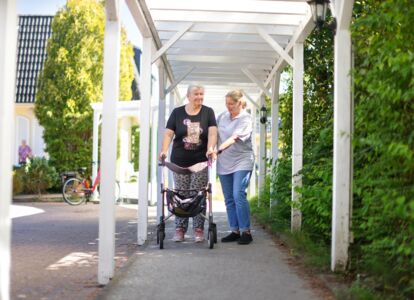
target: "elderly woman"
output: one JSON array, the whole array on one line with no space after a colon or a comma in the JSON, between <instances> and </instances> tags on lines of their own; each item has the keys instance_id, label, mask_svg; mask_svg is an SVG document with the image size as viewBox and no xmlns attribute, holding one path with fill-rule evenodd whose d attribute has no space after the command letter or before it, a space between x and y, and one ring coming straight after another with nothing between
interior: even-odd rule
<instances>
[{"instance_id":1,"label":"elderly woman","mask_svg":"<svg viewBox=\"0 0 414 300\"><path fill-rule=\"evenodd\" d=\"M168 149L171 142L174 137L170 161L177 165L185 168L208 160L208 156L214 154L214 150L217 140L217 126L214 111L209 107L203 105L204 97L204 86L189 85L187 92L188 103L173 110L168 120L163 139L160 159L167 156ZM207 185L208 179L208 169L203 170L189 175L178 174L174 173L174 183L176 189L184 189L199 190ZM175 217L176 231L173 240L177 242L182 242L188 227L188 218ZM200 242L204 241L204 223L205 219L201 215L197 215L193 220L194 237L196 242Z\"/></svg>"},{"instance_id":2,"label":"elderly woman","mask_svg":"<svg viewBox=\"0 0 414 300\"><path fill-rule=\"evenodd\" d=\"M254 154L252 144L252 119L250 115L242 109L246 106L241 91L236 90L229 92L226 96L226 106L228 111L221 114L217 117L218 129L218 146L217 172L219 176L225 200L229 226L232 232L221 240L223 242L238 242L238 244L248 244L252 242L252 236L250 230L250 213L249 204L246 197L246 190L249 184L254 164Z\"/></svg>"}]
</instances>

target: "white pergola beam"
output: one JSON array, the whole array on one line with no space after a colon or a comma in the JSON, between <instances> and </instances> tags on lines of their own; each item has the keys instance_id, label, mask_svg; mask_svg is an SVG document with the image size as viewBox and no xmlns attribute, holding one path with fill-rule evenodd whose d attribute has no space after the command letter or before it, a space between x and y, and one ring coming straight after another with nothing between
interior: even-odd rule
<instances>
[{"instance_id":1,"label":"white pergola beam","mask_svg":"<svg viewBox=\"0 0 414 300\"><path fill-rule=\"evenodd\" d=\"M336 10L337 16L337 29L340 30L349 30L349 24L351 23L352 15L354 0L346 0L348 1L341 0L337 0L334 5Z\"/></svg>"},{"instance_id":2,"label":"white pergola beam","mask_svg":"<svg viewBox=\"0 0 414 300\"><path fill-rule=\"evenodd\" d=\"M232 41L222 40L214 42L212 41L198 41L184 40L180 40L175 43L173 48L190 49L203 49L207 53L211 50L227 50L225 51L234 50L242 50L259 51L257 52L266 51L271 51L273 50L269 44L265 42L253 43L236 42Z\"/></svg>"},{"instance_id":3,"label":"white pergola beam","mask_svg":"<svg viewBox=\"0 0 414 300\"><path fill-rule=\"evenodd\" d=\"M215 79L204 79L199 81L195 83L197 83L205 85L220 85L224 87L238 88L242 89L245 88L249 88L256 87L258 86L254 83L240 82L225 82ZM194 83L194 80L189 79L185 79L179 84L190 84Z\"/></svg>"},{"instance_id":4,"label":"white pergola beam","mask_svg":"<svg viewBox=\"0 0 414 300\"><path fill-rule=\"evenodd\" d=\"M105 5L105 10L106 16L109 21L117 21L119 17L119 1L117 0L106 0Z\"/></svg>"},{"instance_id":5,"label":"white pergola beam","mask_svg":"<svg viewBox=\"0 0 414 300\"><path fill-rule=\"evenodd\" d=\"M257 26L257 31L262 38L282 57L289 65L293 66L293 60L291 56L267 33L261 26Z\"/></svg>"},{"instance_id":6,"label":"white pergola beam","mask_svg":"<svg viewBox=\"0 0 414 300\"><path fill-rule=\"evenodd\" d=\"M295 43L293 50L294 57L293 80L293 112L292 155L292 200L291 223L291 228L292 232L301 230L301 225L302 217L300 209L300 193L296 191L296 187L301 187L302 183L302 176L298 173L302 170L303 160L303 90L304 92L303 84L304 62L303 56L304 52L303 43Z\"/></svg>"},{"instance_id":7,"label":"white pergola beam","mask_svg":"<svg viewBox=\"0 0 414 300\"><path fill-rule=\"evenodd\" d=\"M167 94L168 94L181 82L196 68L194 67L190 67L189 69L177 79L166 89L164 93Z\"/></svg>"},{"instance_id":8,"label":"white pergola beam","mask_svg":"<svg viewBox=\"0 0 414 300\"><path fill-rule=\"evenodd\" d=\"M154 21L169 21L192 22L198 23L203 22L216 22L219 20L224 23L247 24L285 25L289 25L298 26L303 17L304 16L299 14L295 15L272 14L268 13L256 14L233 12L221 12L199 11L195 11L191 12L182 10L183 11L155 10L151 10L151 14Z\"/></svg>"},{"instance_id":9,"label":"white pergola beam","mask_svg":"<svg viewBox=\"0 0 414 300\"><path fill-rule=\"evenodd\" d=\"M152 64L153 63L156 61L175 43L192 27L193 23L190 23L184 28L179 31L166 43L156 52L152 60Z\"/></svg>"},{"instance_id":10,"label":"white pergola beam","mask_svg":"<svg viewBox=\"0 0 414 300\"><path fill-rule=\"evenodd\" d=\"M95 181L97 177L98 169L99 154L98 152L99 134L99 121L101 113L95 110L94 109L93 118L93 132L92 163L92 182L96 182ZM97 200L98 196L98 192L96 188L93 194L93 200Z\"/></svg>"},{"instance_id":11,"label":"white pergola beam","mask_svg":"<svg viewBox=\"0 0 414 300\"><path fill-rule=\"evenodd\" d=\"M157 149L154 154L158 157L160 151L162 146L162 142L165 129L166 121L166 92L165 94L166 76L164 67L161 63L158 68L159 70L159 104L157 132ZM161 214L163 197L162 196L160 183L161 183L163 169L159 167L156 168L158 182L154 182L157 186L157 224L159 224ZM156 164L158 166L157 161Z\"/></svg>"},{"instance_id":12,"label":"white pergola beam","mask_svg":"<svg viewBox=\"0 0 414 300\"><path fill-rule=\"evenodd\" d=\"M202 41L218 42L223 40L224 37L228 41L236 42L249 43L262 43L263 39L258 36L253 34L239 33L229 33L221 32L223 33L215 32L196 32L192 31L187 31L185 35L180 38L181 40ZM283 35L277 35L273 33L270 35L274 40L280 44L288 45L289 41L289 36ZM161 40L166 42L173 37L176 32L174 31L159 31L158 33ZM266 27L263 24L262 27Z\"/></svg>"},{"instance_id":13,"label":"white pergola beam","mask_svg":"<svg viewBox=\"0 0 414 300\"><path fill-rule=\"evenodd\" d=\"M280 79L281 73L277 72L274 77L274 79L271 83L272 94L271 111L271 144L272 171L272 183L270 187L270 199L269 208L271 213L272 207L275 203L273 185L275 181L275 175L274 169L277 165L277 163L279 152L278 144L279 140L279 93Z\"/></svg>"},{"instance_id":14,"label":"white pergola beam","mask_svg":"<svg viewBox=\"0 0 414 300\"><path fill-rule=\"evenodd\" d=\"M191 62L196 62L194 63L202 62L228 64L251 64L249 63L258 64L265 64L270 65L274 62L274 58L258 57L248 57L226 56L210 56L207 51L205 55L167 55L168 60L172 62L176 61Z\"/></svg>"},{"instance_id":15,"label":"white pergola beam","mask_svg":"<svg viewBox=\"0 0 414 300\"><path fill-rule=\"evenodd\" d=\"M255 24L244 24L228 23L220 22L221 21L213 23L209 22L203 23L195 23L190 32L199 33L226 33L245 34L256 35L257 33L255 26ZM295 33L297 25L271 25L261 24L270 35L286 36L291 37ZM156 26L158 31L173 31L184 27L186 23L181 23L165 21L159 21L155 20L154 22Z\"/></svg>"},{"instance_id":16,"label":"white pergola beam","mask_svg":"<svg viewBox=\"0 0 414 300\"><path fill-rule=\"evenodd\" d=\"M269 97L271 97L271 94L267 88L266 89L262 82L255 77L250 71L250 70L246 68L241 68L242 72L260 88L262 92L266 94Z\"/></svg>"},{"instance_id":17,"label":"white pergola beam","mask_svg":"<svg viewBox=\"0 0 414 300\"><path fill-rule=\"evenodd\" d=\"M262 124L262 122L259 122L259 155L258 159L259 163L259 171L258 184L259 196L259 200L265 191L266 171L266 124ZM265 97L263 94L260 98L260 107L262 107L265 103Z\"/></svg>"},{"instance_id":18,"label":"white pergola beam","mask_svg":"<svg viewBox=\"0 0 414 300\"><path fill-rule=\"evenodd\" d=\"M270 72L269 65L265 64L259 64L247 63L242 65L239 63L240 64L234 63L230 63L232 64L226 64L226 69L237 68L240 70L240 67L243 66L248 69L251 70L257 70L264 71L269 70ZM223 64L214 62L208 63L210 62L197 62L197 68L212 68L219 67L217 68L223 67ZM173 67L173 68L190 66L190 67L194 66L194 62L180 61L174 61L169 64Z\"/></svg>"},{"instance_id":19,"label":"white pergola beam","mask_svg":"<svg viewBox=\"0 0 414 300\"><path fill-rule=\"evenodd\" d=\"M168 52L168 55L200 55L204 56L208 53L208 56L233 56L250 58L254 58L259 56L263 58L270 58L274 60L279 57L274 51L268 50L263 50L259 51L257 50L235 49L214 49L210 48L206 49L202 48L194 48L188 49L190 48L171 47ZM193 41L196 42L198 41Z\"/></svg>"},{"instance_id":20,"label":"white pergola beam","mask_svg":"<svg viewBox=\"0 0 414 300\"><path fill-rule=\"evenodd\" d=\"M191 75L187 77L187 79L192 80L206 80L204 79L217 80L229 81L238 82L250 82L249 78L248 78L243 74L236 75L232 74L200 74L202 75L191 74ZM265 77L263 76L257 76L258 80L263 80L264 82Z\"/></svg>"},{"instance_id":21,"label":"white pergola beam","mask_svg":"<svg viewBox=\"0 0 414 300\"><path fill-rule=\"evenodd\" d=\"M120 60L120 55L121 27L119 18L112 22L107 14L105 26L104 53L103 90L102 127L101 148L101 170L99 224L99 250L98 273L98 284L107 284L114 275L115 237L115 193L117 144L117 118L116 114L117 100L119 96ZM106 11L112 7L106 6Z\"/></svg>"},{"instance_id":22,"label":"white pergola beam","mask_svg":"<svg viewBox=\"0 0 414 300\"><path fill-rule=\"evenodd\" d=\"M251 1L229 0L224 1L220 0L201 1L187 0L182 0L175 2L168 0L150 0L149 5L150 9L169 10L203 11L226 12L237 12L260 13L287 14L306 14L309 9L308 5L304 3L288 1L278 1L276 6L270 1L257 1L249 0Z\"/></svg>"},{"instance_id":23,"label":"white pergola beam","mask_svg":"<svg viewBox=\"0 0 414 300\"><path fill-rule=\"evenodd\" d=\"M255 108L256 106L256 109L260 109L260 108L259 104L255 101L253 99L246 91L243 91L243 93L246 97L249 102L254 105Z\"/></svg>"},{"instance_id":24,"label":"white pergola beam","mask_svg":"<svg viewBox=\"0 0 414 300\"><path fill-rule=\"evenodd\" d=\"M257 130L257 113L258 109L255 108L257 107L253 107L252 111L251 111L253 123L252 124L252 147L254 151L255 155L257 152L257 144L256 140ZM255 160L253 168L249 186L249 193L250 197L252 197L256 196L257 188L257 174L256 172L257 160ZM255 100L251 102L255 103ZM260 201L260 199L257 200Z\"/></svg>"},{"instance_id":25,"label":"white pergola beam","mask_svg":"<svg viewBox=\"0 0 414 300\"><path fill-rule=\"evenodd\" d=\"M303 22L301 22L290 42L286 48L285 47L286 52L290 53L292 50L296 42L303 42L313 29L315 26L311 14L308 14ZM271 71L265 83L266 88L267 87L276 73L277 72L281 70L286 66L286 62L282 58L278 60L278 61L274 66Z\"/></svg>"},{"instance_id":26,"label":"white pergola beam","mask_svg":"<svg viewBox=\"0 0 414 300\"><path fill-rule=\"evenodd\" d=\"M150 29L146 21L146 20L145 16L137 0L125 0L131 14L137 26L143 37L144 38L148 38L152 37Z\"/></svg>"},{"instance_id":27,"label":"white pergola beam","mask_svg":"<svg viewBox=\"0 0 414 300\"><path fill-rule=\"evenodd\" d=\"M229 69L225 69L221 71L220 69L208 68L198 68L192 72L190 73L194 76L219 76L217 77L224 76L241 76L245 78L245 75L240 72L240 68ZM254 75L255 76L259 78L267 78L267 76L268 72L263 71L259 70L251 70L251 71ZM177 76L182 76L185 72L180 71L180 68L176 68L175 71ZM186 71L189 69L187 68L184 70Z\"/></svg>"},{"instance_id":28,"label":"white pergola beam","mask_svg":"<svg viewBox=\"0 0 414 300\"><path fill-rule=\"evenodd\" d=\"M331 11L332 17L336 18L335 3L337 1L333 0L330 0L329 5Z\"/></svg>"},{"instance_id":29,"label":"white pergola beam","mask_svg":"<svg viewBox=\"0 0 414 300\"><path fill-rule=\"evenodd\" d=\"M149 201L149 205L153 206L158 202L156 202L158 197L157 192L157 179L158 143L158 107L153 107L151 110L151 125L150 130L151 132L150 137L151 149L150 154L151 154L149 163L150 169L150 186ZM155 99L158 100L160 99Z\"/></svg>"},{"instance_id":30,"label":"white pergola beam","mask_svg":"<svg viewBox=\"0 0 414 300\"><path fill-rule=\"evenodd\" d=\"M139 166L139 188L138 211L138 226L137 239L138 245L143 245L147 239L148 215L148 179L150 132L151 99L151 68L152 46L152 38L145 37L147 38L143 38L143 45L141 63L141 96L140 125Z\"/></svg>"},{"instance_id":31,"label":"white pergola beam","mask_svg":"<svg viewBox=\"0 0 414 300\"><path fill-rule=\"evenodd\" d=\"M333 168L333 194L332 219L331 269L334 271L343 270L347 267L348 261L348 251L350 240L350 214L352 202L352 141L353 103L351 93L351 75L350 77L352 63L351 56L351 34L349 29L350 23L348 16L352 14L352 0L350 6L342 1L336 0L335 5L341 4L338 14L338 18L348 22L337 29L335 37L334 56L334 141Z\"/></svg>"},{"instance_id":32,"label":"white pergola beam","mask_svg":"<svg viewBox=\"0 0 414 300\"><path fill-rule=\"evenodd\" d=\"M12 148L14 137L14 113L16 56L17 32L17 25L16 4L14 0L0 0L0 35L4 46L0 48L0 146L0 193L1 197L0 206L0 293L0 300L10 300L10 272L11 250L11 227L10 208L12 196L12 169L13 155Z\"/></svg>"}]
</instances>

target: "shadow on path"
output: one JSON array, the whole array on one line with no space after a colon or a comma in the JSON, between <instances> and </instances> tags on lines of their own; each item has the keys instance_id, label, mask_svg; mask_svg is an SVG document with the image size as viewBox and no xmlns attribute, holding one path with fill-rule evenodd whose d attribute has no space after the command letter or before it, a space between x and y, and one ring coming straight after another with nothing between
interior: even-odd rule
<instances>
[{"instance_id":1,"label":"shadow on path","mask_svg":"<svg viewBox=\"0 0 414 300\"><path fill-rule=\"evenodd\" d=\"M163 251L157 246L153 223L150 227L149 241L140 248L127 266L121 270L105 288L97 299L103 300L116 299L178 299L182 300L193 299L247 300L251 299L302 300L320 299L312 290L309 284L302 279L288 266L285 255L277 248L270 235L259 228L252 228L254 242L249 245L239 245L235 243L221 243L220 238L227 234L227 224L225 211L222 202L214 201L214 219L218 226L218 233L219 243L215 245L214 249L208 249L207 242L197 244L193 242L192 232L186 234L186 241L182 243L176 243L171 240L174 232L174 224L172 220L167 222L167 232Z\"/></svg>"}]
</instances>

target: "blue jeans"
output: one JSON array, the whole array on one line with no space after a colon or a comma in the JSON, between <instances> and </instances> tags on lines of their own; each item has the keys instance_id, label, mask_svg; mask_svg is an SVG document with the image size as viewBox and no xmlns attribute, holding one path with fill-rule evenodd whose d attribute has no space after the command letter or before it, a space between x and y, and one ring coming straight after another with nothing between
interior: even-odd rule
<instances>
[{"instance_id":1,"label":"blue jeans","mask_svg":"<svg viewBox=\"0 0 414 300\"><path fill-rule=\"evenodd\" d=\"M250 179L252 171L237 171L231 174L223 175L219 175L220 180L225 200L229 226L232 231L245 231L250 230L250 211L249 204L246 197L246 190L248 186Z\"/></svg>"}]
</instances>

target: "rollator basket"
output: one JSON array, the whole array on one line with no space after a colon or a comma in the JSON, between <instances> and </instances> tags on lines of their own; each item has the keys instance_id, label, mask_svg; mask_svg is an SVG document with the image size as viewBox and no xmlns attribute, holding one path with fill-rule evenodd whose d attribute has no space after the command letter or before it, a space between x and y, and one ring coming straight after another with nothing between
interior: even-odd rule
<instances>
[{"instance_id":1,"label":"rollator basket","mask_svg":"<svg viewBox=\"0 0 414 300\"><path fill-rule=\"evenodd\" d=\"M189 197L185 197L182 193L182 191L176 191L167 189L166 193L167 207L170 212L175 215L179 217L195 217L206 209L206 205L207 191L192 191Z\"/></svg>"}]
</instances>

